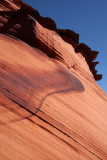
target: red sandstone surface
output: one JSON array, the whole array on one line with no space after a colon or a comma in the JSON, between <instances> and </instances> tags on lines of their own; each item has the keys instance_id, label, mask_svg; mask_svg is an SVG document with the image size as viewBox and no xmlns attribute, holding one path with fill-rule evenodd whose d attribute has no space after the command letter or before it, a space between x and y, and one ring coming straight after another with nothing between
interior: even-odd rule
<instances>
[{"instance_id":1,"label":"red sandstone surface","mask_svg":"<svg viewBox=\"0 0 107 160\"><path fill-rule=\"evenodd\" d=\"M107 95L97 83L96 80L100 80L103 76L97 74L95 67L98 62L93 62L98 55L98 51L92 51L89 47L84 44L79 44L79 35L72 31L57 29L54 21L49 18L44 18L40 16L38 11L21 1L5 0L0 1L0 154L1 160L56 160L90 160L88 159L97 160L107 160L107 124L106 120L107 110Z\"/></svg>"}]
</instances>

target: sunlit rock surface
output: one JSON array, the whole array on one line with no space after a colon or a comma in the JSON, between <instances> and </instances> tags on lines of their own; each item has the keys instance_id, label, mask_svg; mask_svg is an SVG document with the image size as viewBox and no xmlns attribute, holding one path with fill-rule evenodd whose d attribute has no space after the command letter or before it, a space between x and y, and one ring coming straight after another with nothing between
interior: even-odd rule
<instances>
[{"instance_id":1,"label":"sunlit rock surface","mask_svg":"<svg viewBox=\"0 0 107 160\"><path fill-rule=\"evenodd\" d=\"M0 3L0 11L16 11L21 8L21 4L22 0L1 0Z\"/></svg>"},{"instance_id":2,"label":"sunlit rock surface","mask_svg":"<svg viewBox=\"0 0 107 160\"><path fill-rule=\"evenodd\" d=\"M91 159L96 160L102 159L107 160L107 125L106 121L107 109L107 95L97 83L96 80L100 80L103 76L97 74L95 67L98 62L93 62L98 55L98 51L92 51L89 47L84 44L79 44L79 35L72 31L57 29L54 21L49 18L44 18L40 16L38 11L21 1L3 0L0 4L0 82L0 156L2 160L36 160L87 160Z\"/></svg>"}]
</instances>

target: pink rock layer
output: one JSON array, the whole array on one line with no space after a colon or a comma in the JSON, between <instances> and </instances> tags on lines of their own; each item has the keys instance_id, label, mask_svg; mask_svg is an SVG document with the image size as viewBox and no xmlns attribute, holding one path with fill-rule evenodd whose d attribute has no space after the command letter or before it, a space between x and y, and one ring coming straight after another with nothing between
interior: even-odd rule
<instances>
[{"instance_id":1,"label":"pink rock layer","mask_svg":"<svg viewBox=\"0 0 107 160\"><path fill-rule=\"evenodd\" d=\"M44 18L40 16L38 12L26 4L21 2L17 11L8 11L3 10L0 14L0 83L0 156L2 160L20 160L77 160L91 160L89 159L98 160L107 160L107 125L106 121L107 109L107 95L97 83L95 80L95 74L99 80L97 73L93 74L93 69L98 62L92 62L99 52L91 51L91 49L84 44L79 44L79 35L72 31L56 29L55 23L49 18ZM13 4L15 2L7 1Z\"/></svg>"}]
</instances>

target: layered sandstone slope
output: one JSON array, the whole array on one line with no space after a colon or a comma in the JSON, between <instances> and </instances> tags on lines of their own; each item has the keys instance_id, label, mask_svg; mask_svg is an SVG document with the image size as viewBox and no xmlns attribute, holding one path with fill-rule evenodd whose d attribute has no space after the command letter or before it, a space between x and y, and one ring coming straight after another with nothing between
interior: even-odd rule
<instances>
[{"instance_id":1,"label":"layered sandstone slope","mask_svg":"<svg viewBox=\"0 0 107 160\"><path fill-rule=\"evenodd\" d=\"M23 1L19 0L1 0L0 3L0 11L15 11L21 8L21 2Z\"/></svg>"},{"instance_id":2,"label":"layered sandstone slope","mask_svg":"<svg viewBox=\"0 0 107 160\"><path fill-rule=\"evenodd\" d=\"M72 31L66 30L61 30L57 29L55 23L49 18L44 18L40 16L38 12L29 6L22 2L18 5L22 7L15 11L5 11L0 12L0 89L0 156L2 160L8 160L18 159L26 160L33 159L42 160L73 160L77 159L81 160L90 159L96 160L101 159L107 160L107 135L106 137L107 129L106 121L107 109L107 96L100 86L96 83L95 79L99 80L102 76L97 74L95 70L95 65L93 61L98 53L93 51L84 44L79 44L79 35Z\"/></svg>"}]
</instances>

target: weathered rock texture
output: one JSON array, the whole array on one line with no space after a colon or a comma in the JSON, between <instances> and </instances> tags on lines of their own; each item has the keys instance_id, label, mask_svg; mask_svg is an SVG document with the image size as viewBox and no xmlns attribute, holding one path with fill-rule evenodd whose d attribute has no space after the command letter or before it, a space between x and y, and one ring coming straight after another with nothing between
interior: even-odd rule
<instances>
[{"instance_id":1,"label":"weathered rock texture","mask_svg":"<svg viewBox=\"0 0 107 160\"><path fill-rule=\"evenodd\" d=\"M97 74L95 67L98 62L93 62L98 55L98 51L92 51L89 47L84 44L79 44L79 35L72 31L57 29L54 21L49 18L44 18L39 15L39 12L23 2L16 0L15 1L9 0L3 0L0 4L0 82L0 156L2 160L36 160L80 160L91 159L96 160L102 159L107 160L107 135L106 137L107 129L106 121L107 109L107 95L97 83L96 80L100 80L103 76Z\"/></svg>"}]
</instances>

